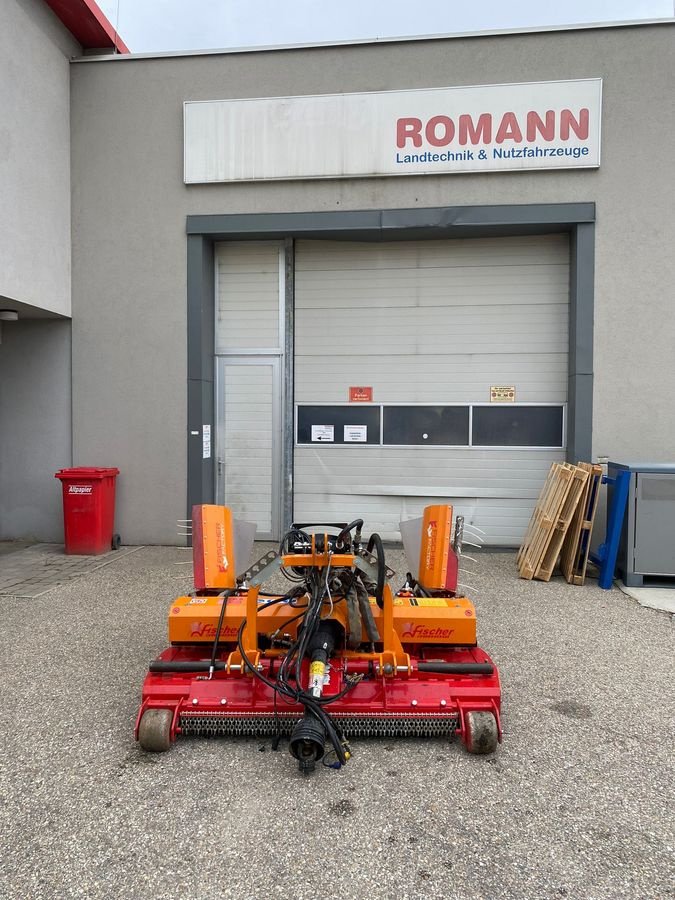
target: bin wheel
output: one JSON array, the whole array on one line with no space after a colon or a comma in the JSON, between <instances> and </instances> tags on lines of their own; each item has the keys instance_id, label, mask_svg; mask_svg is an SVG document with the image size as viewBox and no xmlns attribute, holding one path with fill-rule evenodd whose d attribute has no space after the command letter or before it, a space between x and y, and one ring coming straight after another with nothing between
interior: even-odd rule
<instances>
[{"instance_id":1,"label":"bin wheel","mask_svg":"<svg viewBox=\"0 0 675 900\"><path fill-rule=\"evenodd\" d=\"M111 546L111 550L119 550L121 545L121 539L120 535L116 533L112 535Z\"/></svg>"},{"instance_id":2,"label":"bin wheel","mask_svg":"<svg viewBox=\"0 0 675 900\"><path fill-rule=\"evenodd\" d=\"M487 754L492 753L496 750L498 742L498 731L495 716L489 711L473 711L466 714L466 727L465 742L468 752L475 754Z\"/></svg>"},{"instance_id":3,"label":"bin wheel","mask_svg":"<svg viewBox=\"0 0 675 900\"><path fill-rule=\"evenodd\" d=\"M138 735L138 740L142 749L149 752L165 752L170 748L171 740L171 726L173 714L170 709L150 708L145 711L139 724Z\"/></svg>"}]
</instances>

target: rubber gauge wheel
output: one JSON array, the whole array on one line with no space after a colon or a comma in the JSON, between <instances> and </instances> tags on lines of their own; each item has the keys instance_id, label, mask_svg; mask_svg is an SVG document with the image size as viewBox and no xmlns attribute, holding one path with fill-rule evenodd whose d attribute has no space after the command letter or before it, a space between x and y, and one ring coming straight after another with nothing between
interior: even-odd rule
<instances>
[{"instance_id":1,"label":"rubber gauge wheel","mask_svg":"<svg viewBox=\"0 0 675 900\"><path fill-rule=\"evenodd\" d=\"M151 708L145 711L140 721L138 733L138 740L142 749L151 752L164 752L169 750L171 742L170 736L173 714L171 710Z\"/></svg>"},{"instance_id":2,"label":"rubber gauge wheel","mask_svg":"<svg viewBox=\"0 0 675 900\"><path fill-rule=\"evenodd\" d=\"M498 742L498 731L495 716L489 711L473 711L466 714L466 746L469 753L476 754L490 754L496 750Z\"/></svg>"}]
</instances>

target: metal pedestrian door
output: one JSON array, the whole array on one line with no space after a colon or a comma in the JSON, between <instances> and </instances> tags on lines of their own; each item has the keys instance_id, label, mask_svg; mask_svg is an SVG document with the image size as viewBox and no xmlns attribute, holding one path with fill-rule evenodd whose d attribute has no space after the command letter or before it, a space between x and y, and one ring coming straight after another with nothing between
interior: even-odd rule
<instances>
[{"instance_id":1,"label":"metal pedestrian door","mask_svg":"<svg viewBox=\"0 0 675 900\"><path fill-rule=\"evenodd\" d=\"M216 486L218 502L229 506L236 517L257 524L256 539L278 540L280 535L281 397L278 357L232 356L218 358L217 380L218 441L217 446L217 475Z\"/></svg>"}]
</instances>

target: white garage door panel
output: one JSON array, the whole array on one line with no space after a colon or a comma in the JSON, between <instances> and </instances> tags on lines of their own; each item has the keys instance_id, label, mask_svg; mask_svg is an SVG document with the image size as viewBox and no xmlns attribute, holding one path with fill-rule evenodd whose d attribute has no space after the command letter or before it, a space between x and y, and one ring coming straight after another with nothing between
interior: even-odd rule
<instances>
[{"instance_id":1,"label":"white garage door panel","mask_svg":"<svg viewBox=\"0 0 675 900\"><path fill-rule=\"evenodd\" d=\"M253 242L229 242L216 245L216 286L217 300L216 353L254 348L277 348L279 344L279 282L280 276L279 245Z\"/></svg>"},{"instance_id":2,"label":"white garage door panel","mask_svg":"<svg viewBox=\"0 0 675 900\"><path fill-rule=\"evenodd\" d=\"M520 542L551 461L564 461L564 452L540 451L518 453L511 450L449 450L442 448L409 449L377 447L359 448L297 447L295 453L296 519L306 521L317 519L343 521L363 514L368 530L379 530L386 539L399 539L398 524L401 519L418 516L425 505L442 502L453 503L457 514L465 515L466 521L484 530L486 544L508 545Z\"/></svg>"},{"instance_id":3,"label":"white garage door panel","mask_svg":"<svg viewBox=\"0 0 675 900\"><path fill-rule=\"evenodd\" d=\"M391 241L387 243L375 244L364 242L302 242L302 258L296 259L296 272L329 271L343 272L356 269L383 269L419 267L426 268L469 265L483 267L487 260L489 265L523 265L530 267L534 264L567 264L564 253L561 259L561 247L567 245L567 238L563 235L546 235L533 237L506 237L471 239L406 242ZM533 246L537 257L533 259Z\"/></svg>"},{"instance_id":4,"label":"white garage door panel","mask_svg":"<svg viewBox=\"0 0 675 900\"><path fill-rule=\"evenodd\" d=\"M450 403L481 402L486 401L486 387L493 383L494 369L493 356L486 354L455 354L451 355L428 354L422 359L417 356L372 356L339 355L341 363L354 385L372 385L378 401L387 403L428 402ZM500 360L501 384L517 385L517 400L529 403L564 403L567 398L567 351L556 354L515 354ZM340 403L345 401L344 383L336 380L332 371L328 371L324 357L305 356L296 358L296 403L314 403L320 391L322 403Z\"/></svg>"},{"instance_id":5,"label":"white garage door panel","mask_svg":"<svg viewBox=\"0 0 675 900\"><path fill-rule=\"evenodd\" d=\"M464 353L528 354L535 345L539 351L558 353L567 351L568 310L566 305L557 304L535 313L525 306L484 307L479 314L469 307L462 307L458 315L456 308L397 309L394 316L391 309L361 310L358 314L358 327L349 330L349 340L340 339L340 333L344 328L344 310L330 309L324 313L313 310L302 316L302 330L297 332L297 355L321 355L320 350L325 351L325 331L335 335L331 353L337 357L343 353L367 353L371 356L391 355L394 347L401 355L452 352L456 346ZM373 340L373 334L377 334L377 344ZM489 329L486 333L486 324L489 320Z\"/></svg>"},{"instance_id":6,"label":"white garage door panel","mask_svg":"<svg viewBox=\"0 0 675 900\"><path fill-rule=\"evenodd\" d=\"M520 505L511 500L503 501L504 506L499 506L500 501L475 498L429 497L365 497L359 498L359 514L365 519L364 536L376 531L386 540L400 540L399 522L421 516L425 506L445 502L452 503L455 515L463 515L468 526L478 521L484 534L474 531L487 546L517 546L521 541L532 513L532 505ZM349 494L332 494L329 498L310 495L296 494L296 502L301 504L306 517L296 516L299 521L316 522L348 522L354 514L354 496ZM466 537L478 544L470 535L471 528L467 528ZM326 515L326 509L331 509L331 516Z\"/></svg>"},{"instance_id":7,"label":"white garage door panel","mask_svg":"<svg viewBox=\"0 0 675 900\"><path fill-rule=\"evenodd\" d=\"M435 496L493 496L536 498L550 466L550 460L563 461L564 453L546 450L528 451L527 456L510 450L477 450L472 454L466 450L454 450L442 448L394 448L373 446L364 448L297 447L295 455L295 475L304 492L322 494L334 492L356 495L421 494L428 490Z\"/></svg>"},{"instance_id":8,"label":"white garage door panel","mask_svg":"<svg viewBox=\"0 0 675 900\"><path fill-rule=\"evenodd\" d=\"M296 403L316 405L346 402L350 385L372 385L375 403L487 403L491 384L515 384L518 403L567 403L568 345L569 244L566 235L467 240L369 243L302 241L296 243ZM564 460L564 451L523 448L495 450L334 445L330 447L297 446L295 453L295 518L345 521L363 513L371 530L381 530L389 539L398 537L398 520L419 514L427 503L450 501L468 521L485 530L487 544L518 545L551 462Z\"/></svg>"}]
</instances>

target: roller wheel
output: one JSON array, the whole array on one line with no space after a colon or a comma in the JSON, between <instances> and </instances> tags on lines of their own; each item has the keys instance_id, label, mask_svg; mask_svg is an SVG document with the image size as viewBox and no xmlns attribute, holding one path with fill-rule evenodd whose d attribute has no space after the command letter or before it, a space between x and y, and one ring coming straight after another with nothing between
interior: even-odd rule
<instances>
[{"instance_id":1,"label":"roller wheel","mask_svg":"<svg viewBox=\"0 0 675 900\"><path fill-rule=\"evenodd\" d=\"M492 753L496 750L498 742L498 731L495 717L492 712L482 711L473 711L466 714L466 732L465 741L468 752L475 754L487 754Z\"/></svg>"},{"instance_id":2,"label":"roller wheel","mask_svg":"<svg viewBox=\"0 0 675 900\"><path fill-rule=\"evenodd\" d=\"M116 533L112 535L111 546L111 550L119 550L121 545L121 539L120 535Z\"/></svg>"},{"instance_id":3,"label":"roller wheel","mask_svg":"<svg viewBox=\"0 0 675 900\"><path fill-rule=\"evenodd\" d=\"M172 711L168 709L158 709L152 708L145 711L140 721L138 733L138 740L142 749L151 752L165 752L170 748L171 740L170 734L173 715Z\"/></svg>"}]
</instances>

